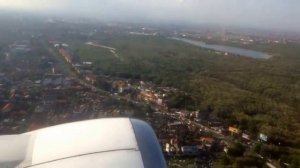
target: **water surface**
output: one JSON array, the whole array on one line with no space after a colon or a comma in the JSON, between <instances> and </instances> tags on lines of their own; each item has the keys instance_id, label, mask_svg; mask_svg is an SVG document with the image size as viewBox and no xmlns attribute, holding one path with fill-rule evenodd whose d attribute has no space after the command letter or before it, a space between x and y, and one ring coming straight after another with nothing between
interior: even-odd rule
<instances>
[{"instance_id":1,"label":"water surface","mask_svg":"<svg viewBox=\"0 0 300 168\"><path fill-rule=\"evenodd\" d=\"M236 55L241 56L254 58L261 59L267 59L271 57L268 53L247 49L236 47L228 46L224 45L210 44L206 44L205 42L192 40L183 38L174 38L176 37L170 39L178 40L189 44L191 44L200 47L213 50Z\"/></svg>"}]
</instances>

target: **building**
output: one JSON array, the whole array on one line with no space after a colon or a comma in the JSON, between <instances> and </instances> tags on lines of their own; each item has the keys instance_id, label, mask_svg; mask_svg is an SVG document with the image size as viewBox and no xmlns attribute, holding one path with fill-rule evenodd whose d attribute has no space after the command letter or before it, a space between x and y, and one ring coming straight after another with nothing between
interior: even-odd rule
<instances>
[{"instance_id":1,"label":"building","mask_svg":"<svg viewBox=\"0 0 300 168\"><path fill-rule=\"evenodd\" d=\"M87 74L85 77L86 81L87 81L94 85L96 82L96 75L91 74Z\"/></svg>"},{"instance_id":2,"label":"building","mask_svg":"<svg viewBox=\"0 0 300 168\"><path fill-rule=\"evenodd\" d=\"M259 136L259 140L264 141L262 142L267 142L268 140L268 136L262 133L260 133Z\"/></svg>"},{"instance_id":3,"label":"building","mask_svg":"<svg viewBox=\"0 0 300 168\"><path fill-rule=\"evenodd\" d=\"M165 148L165 152L169 155L175 155L178 151L178 149L176 148L179 148L174 145L167 143L166 142Z\"/></svg>"},{"instance_id":4,"label":"building","mask_svg":"<svg viewBox=\"0 0 300 168\"><path fill-rule=\"evenodd\" d=\"M238 134L240 131L238 128L234 127L229 127L228 130L231 134Z\"/></svg>"},{"instance_id":5,"label":"building","mask_svg":"<svg viewBox=\"0 0 300 168\"><path fill-rule=\"evenodd\" d=\"M245 133L242 134L242 139L246 141L250 141L251 139L250 135L249 135Z\"/></svg>"},{"instance_id":6,"label":"building","mask_svg":"<svg viewBox=\"0 0 300 168\"><path fill-rule=\"evenodd\" d=\"M199 150L197 146L182 146L181 149L182 154L185 156L197 156L199 154Z\"/></svg>"},{"instance_id":7,"label":"building","mask_svg":"<svg viewBox=\"0 0 300 168\"><path fill-rule=\"evenodd\" d=\"M210 137L201 137L201 139L200 139L202 143L210 143L210 144L214 142L216 140L214 138Z\"/></svg>"}]
</instances>

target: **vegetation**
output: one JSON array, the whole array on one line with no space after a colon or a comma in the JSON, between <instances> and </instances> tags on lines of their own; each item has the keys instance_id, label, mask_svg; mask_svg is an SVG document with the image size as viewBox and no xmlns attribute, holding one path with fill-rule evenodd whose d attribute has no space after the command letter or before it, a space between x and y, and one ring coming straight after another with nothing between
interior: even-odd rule
<instances>
[{"instance_id":1,"label":"vegetation","mask_svg":"<svg viewBox=\"0 0 300 168\"><path fill-rule=\"evenodd\" d=\"M266 153L272 152L271 157L275 159L280 159L280 156L285 155L289 157L285 160L292 160L295 156L299 156L300 138L300 68L300 44L276 44L253 45L248 47L272 53L273 57L267 60L259 59L255 59L229 55L227 56L217 55L213 52L169 39L161 37L129 36L120 36L116 37L104 37L93 39L99 41L99 43L116 48L121 60L115 57L107 50L85 46L81 46L77 52L85 61L95 61L93 67L97 73L101 74L152 81L160 85L176 87L189 94L187 95L172 95L170 98L172 103L170 105L174 107L185 107L192 110L199 110L211 117L219 117L228 125L236 125L242 130L246 130L256 137L259 131L269 136L270 140L268 145L263 145L259 152ZM241 160L238 162L248 162L251 158L245 161Z\"/></svg>"}]
</instances>

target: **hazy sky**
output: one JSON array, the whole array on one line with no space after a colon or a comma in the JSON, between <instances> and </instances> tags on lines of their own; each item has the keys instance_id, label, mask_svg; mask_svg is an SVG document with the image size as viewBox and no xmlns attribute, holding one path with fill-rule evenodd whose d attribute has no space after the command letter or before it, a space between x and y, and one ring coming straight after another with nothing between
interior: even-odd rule
<instances>
[{"instance_id":1,"label":"hazy sky","mask_svg":"<svg viewBox=\"0 0 300 168\"><path fill-rule=\"evenodd\" d=\"M162 22L160 21L192 23L194 24L205 23L246 26L254 27L269 28L283 29L287 30L300 31L300 0L0 0L0 8L28 10L36 12L50 12L60 14L69 14L74 16L78 15L99 18L119 20L138 21L140 20L152 22Z\"/></svg>"}]
</instances>

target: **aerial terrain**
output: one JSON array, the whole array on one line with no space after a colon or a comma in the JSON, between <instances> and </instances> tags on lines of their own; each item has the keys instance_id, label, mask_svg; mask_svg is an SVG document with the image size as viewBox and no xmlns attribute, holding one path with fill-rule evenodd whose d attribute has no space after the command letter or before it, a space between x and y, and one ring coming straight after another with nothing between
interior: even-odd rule
<instances>
[{"instance_id":1,"label":"aerial terrain","mask_svg":"<svg viewBox=\"0 0 300 168\"><path fill-rule=\"evenodd\" d=\"M108 117L129 117L142 119L147 122L154 128L168 163L168 167L263 167L267 166L282 167L300 167L300 36L254 29L212 29L206 26L192 27L157 25L117 22L101 22L84 19L63 19L56 17L24 15L13 15L3 12L0 19L0 135L17 134L55 125L69 122Z\"/></svg>"}]
</instances>

